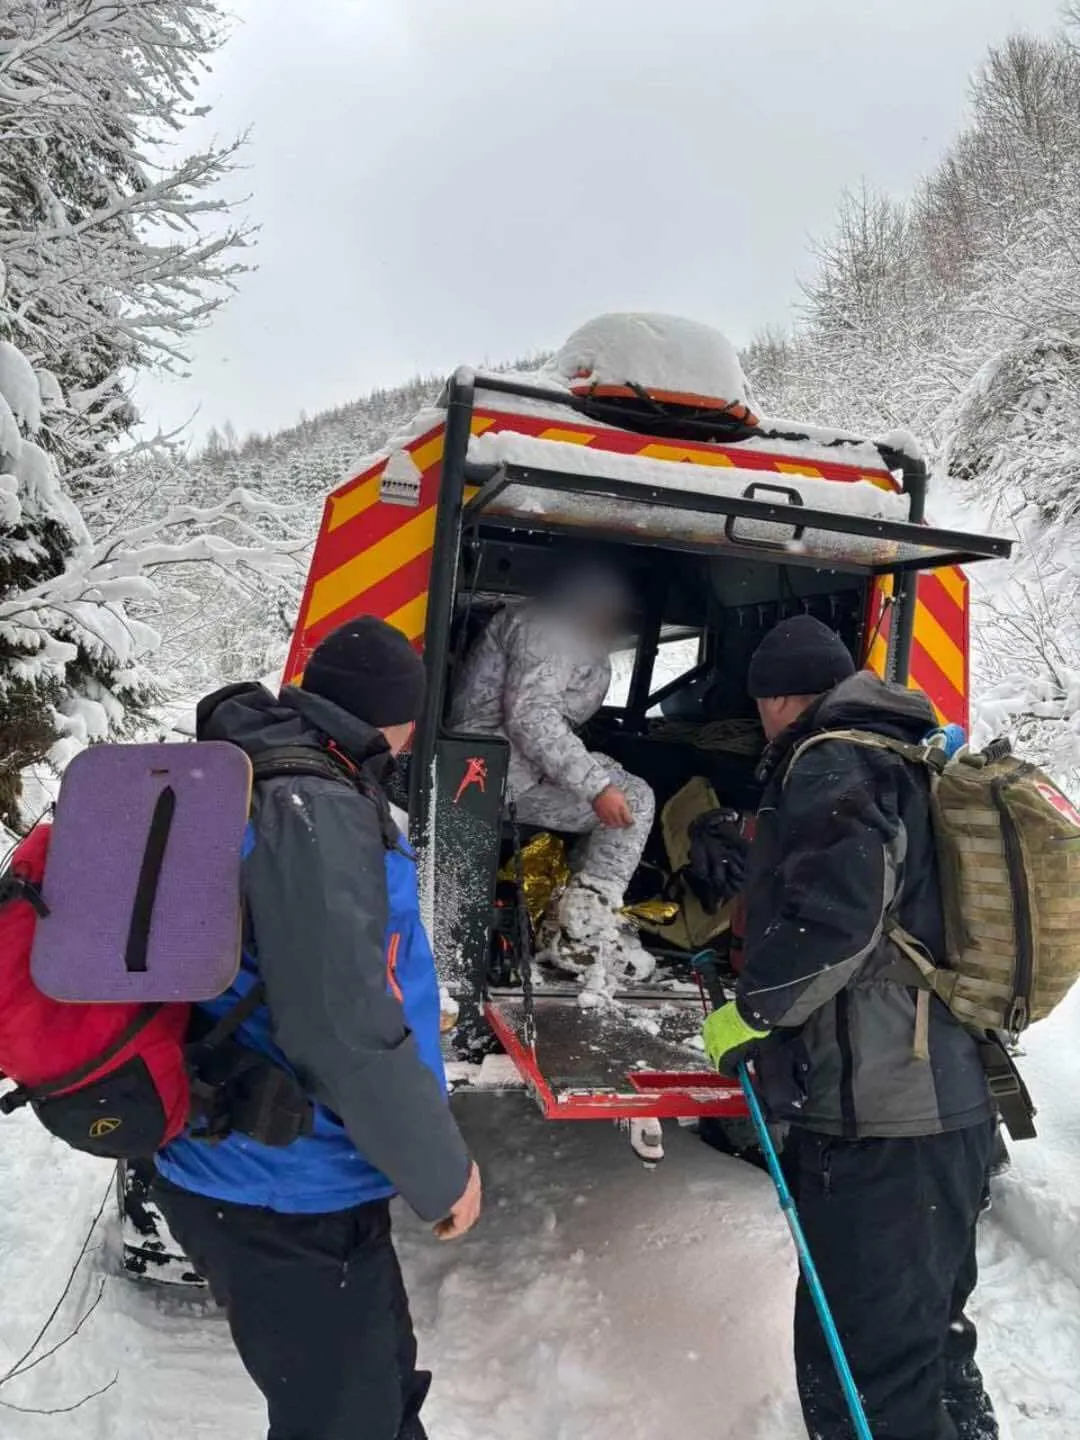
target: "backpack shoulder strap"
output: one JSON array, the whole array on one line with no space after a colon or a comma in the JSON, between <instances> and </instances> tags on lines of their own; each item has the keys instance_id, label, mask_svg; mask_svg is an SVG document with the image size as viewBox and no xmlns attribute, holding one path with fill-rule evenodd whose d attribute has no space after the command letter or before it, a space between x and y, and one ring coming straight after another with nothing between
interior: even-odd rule
<instances>
[{"instance_id":1,"label":"backpack shoulder strap","mask_svg":"<svg viewBox=\"0 0 1080 1440\"><path fill-rule=\"evenodd\" d=\"M266 990L263 980L256 980L238 1000L221 1015L211 1029L198 1040L189 1042L185 1047L185 1054L190 1067L195 1070L210 1054L231 1039L235 1033L266 1001Z\"/></svg>"},{"instance_id":2,"label":"backpack shoulder strap","mask_svg":"<svg viewBox=\"0 0 1080 1440\"><path fill-rule=\"evenodd\" d=\"M852 730L836 730L822 732L812 735L795 747L788 763L783 782L786 785L792 769L800 757L809 749L825 741L840 741L894 754L911 763L920 764L936 772L943 768L946 758L943 751L931 747L907 743L876 732Z\"/></svg>"},{"instance_id":3,"label":"backpack shoulder strap","mask_svg":"<svg viewBox=\"0 0 1080 1440\"><path fill-rule=\"evenodd\" d=\"M252 760L253 777L255 782L277 778L300 776L313 776L341 782L359 789L357 779L345 765L328 752L309 746L296 745L277 748Z\"/></svg>"},{"instance_id":4,"label":"backpack shoulder strap","mask_svg":"<svg viewBox=\"0 0 1080 1440\"><path fill-rule=\"evenodd\" d=\"M929 1060L929 995L934 993L949 1006L956 983L956 975L935 965L919 941L900 925L894 914L885 916L885 932L900 954L878 976L917 990L916 1019L913 1053L914 1059ZM934 804L934 784L947 762L946 752L936 747L912 744L872 731L836 730L812 735L795 748L782 781L785 786L795 763L806 750L824 741L836 740L895 755L909 763L920 765L931 773L931 806Z\"/></svg>"}]
</instances>

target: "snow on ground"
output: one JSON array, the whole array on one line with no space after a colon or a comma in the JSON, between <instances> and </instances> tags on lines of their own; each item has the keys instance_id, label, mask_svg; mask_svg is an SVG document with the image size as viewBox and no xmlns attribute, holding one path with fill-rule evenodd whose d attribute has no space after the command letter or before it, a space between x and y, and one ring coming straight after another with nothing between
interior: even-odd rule
<instances>
[{"instance_id":1,"label":"snow on ground","mask_svg":"<svg viewBox=\"0 0 1080 1440\"><path fill-rule=\"evenodd\" d=\"M608 1124L555 1125L543 1121L523 1094L460 1096L459 1115L486 1174L487 1209L480 1229L459 1246L442 1246L403 1213L399 1233L425 1362L437 1372L427 1416L433 1440L793 1440L802 1434L793 1392L788 1322L795 1266L767 1177L700 1144L690 1132L668 1127L666 1162L649 1172L633 1157L624 1137ZM983 1281L976 1308L988 1378L1003 1414L1003 1440L1058 1440L1080 1434L1080 1115L1080 997L1077 990L1054 1018L1032 1032L1025 1067L1040 1108L1042 1139L1014 1149L1014 1171L1001 1182L982 1231ZM0 1402L56 1410L115 1380L112 1389L74 1412L42 1416L0 1408L0 1437L19 1440L262 1440L262 1409L227 1342L222 1317L191 1295L136 1285L112 1274L115 1228L112 1205L43 1350L69 1332L105 1282L101 1303L73 1340L22 1378L0 1386ZM25 1116L5 1121L0 1159L0 1377L27 1347L58 1296L109 1181L108 1168L66 1152Z\"/></svg>"},{"instance_id":2,"label":"snow on ground","mask_svg":"<svg viewBox=\"0 0 1080 1440\"><path fill-rule=\"evenodd\" d=\"M424 1357L438 1377L427 1414L433 1440L653 1440L667 1436L673 1398L686 1436L750 1436L774 1389L791 1390L786 1336L793 1261L768 1183L757 1171L714 1155L687 1132L672 1132L667 1162L647 1172L612 1125L553 1126L544 1122L524 1095L463 1097L459 1111L486 1176L487 1214L481 1228L458 1247L441 1245L405 1214L399 1231ZM119 1376L113 1389L75 1413L45 1417L0 1411L0 1435L12 1440L261 1440L261 1406L229 1348L222 1318L189 1297L109 1277L102 1304L73 1342L26 1377L0 1389L0 1399L26 1406L65 1405ZM0 1323L0 1375L28 1343L59 1291L107 1182L108 1169L55 1147L28 1117L11 1120L0 1159L0 1286L6 1298ZM108 1272L109 1256L99 1248L85 1266L54 1338L68 1332Z\"/></svg>"},{"instance_id":3,"label":"snow on ground","mask_svg":"<svg viewBox=\"0 0 1080 1440\"><path fill-rule=\"evenodd\" d=\"M985 1336L984 1359L1010 1423L1003 1440L1060 1440L1080 1434L1080 1093L1080 989L1078 985L1054 1015L1031 1031L1020 1064L1038 1109L1039 1140L1013 1146L1014 1167L995 1189L995 1204L984 1230L981 1255L982 1277L975 1314Z\"/></svg>"}]
</instances>

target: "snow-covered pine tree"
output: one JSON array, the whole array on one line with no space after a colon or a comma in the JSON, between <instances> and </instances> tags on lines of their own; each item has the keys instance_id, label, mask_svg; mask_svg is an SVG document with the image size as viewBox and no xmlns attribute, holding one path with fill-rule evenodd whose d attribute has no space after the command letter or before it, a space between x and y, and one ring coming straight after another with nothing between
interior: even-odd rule
<instances>
[{"instance_id":1,"label":"snow-covered pine tree","mask_svg":"<svg viewBox=\"0 0 1080 1440\"><path fill-rule=\"evenodd\" d=\"M229 222L218 184L230 171L235 145L174 159L168 144L192 114L195 79L222 38L223 11L208 0L16 0L0 16L0 248L5 285L0 310L0 776L0 819L17 824L19 773L26 765L117 729L151 690L139 661L156 637L125 606L150 601L145 575L163 564L211 559L271 571L287 563L261 543L255 520L267 510L243 495L207 513L156 504L149 519L145 492L128 488L132 472L117 465L117 447L137 419L128 394L134 371L152 365L181 365L185 337L222 303L242 266L233 256L247 235ZM216 527L231 512L239 533L231 540L198 532L207 518Z\"/></svg>"},{"instance_id":2,"label":"snow-covered pine tree","mask_svg":"<svg viewBox=\"0 0 1080 1440\"><path fill-rule=\"evenodd\" d=\"M91 541L77 509L61 489L55 461L34 441L41 428L42 386L27 358L9 339L13 326L10 305L0 293L0 407L0 737L0 823L16 828L21 770L44 757L62 731L61 707L78 695L87 707L110 703L114 720L122 713L127 672L121 677L118 657L100 629L96 635L74 608L55 616L55 624L45 623L31 591L45 579L61 574L74 552L87 549ZM107 729L109 712L102 707L101 717ZM110 630L119 614L109 613Z\"/></svg>"}]
</instances>

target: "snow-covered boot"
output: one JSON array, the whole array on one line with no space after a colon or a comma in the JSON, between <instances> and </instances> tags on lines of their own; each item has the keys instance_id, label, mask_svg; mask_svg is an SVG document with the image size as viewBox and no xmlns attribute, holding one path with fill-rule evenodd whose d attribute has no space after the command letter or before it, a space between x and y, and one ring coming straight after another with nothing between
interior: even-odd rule
<instances>
[{"instance_id":1,"label":"snow-covered boot","mask_svg":"<svg viewBox=\"0 0 1080 1440\"><path fill-rule=\"evenodd\" d=\"M619 933L619 910L623 898L618 887L605 880L593 878L583 874L572 879L558 900L556 913L559 925L568 938L577 943L609 947L617 940Z\"/></svg>"},{"instance_id":2,"label":"snow-covered boot","mask_svg":"<svg viewBox=\"0 0 1080 1440\"><path fill-rule=\"evenodd\" d=\"M558 968L577 975L594 972L597 967L611 980L616 979L647 980L655 967L654 957L642 946L635 927L620 914L623 898L619 887L610 882L583 874L572 879L559 898L543 929L541 944L542 957ZM594 983L593 988L611 989L610 984L600 987Z\"/></svg>"},{"instance_id":3,"label":"snow-covered boot","mask_svg":"<svg viewBox=\"0 0 1080 1440\"><path fill-rule=\"evenodd\" d=\"M552 906L541 929L538 958L569 974L580 976L589 972L599 963L608 968L617 947L618 934L614 904L620 897L612 895L605 882L575 876Z\"/></svg>"},{"instance_id":4,"label":"snow-covered boot","mask_svg":"<svg viewBox=\"0 0 1080 1440\"><path fill-rule=\"evenodd\" d=\"M636 929L630 922L624 921L619 927L616 963L627 980L642 983L650 979L656 969L656 959L642 944Z\"/></svg>"},{"instance_id":5,"label":"snow-covered boot","mask_svg":"<svg viewBox=\"0 0 1080 1440\"><path fill-rule=\"evenodd\" d=\"M117 1168L117 1196L121 1213L122 1269L127 1276L137 1280L205 1289L205 1282L169 1231L166 1221L151 1197L150 1189L155 1172L151 1161L120 1162Z\"/></svg>"},{"instance_id":6,"label":"snow-covered boot","mask_svg":"<svg viewBox=\"0 0 1080 1440\"><path fill-rule=\"evenodd\" d=\"M537 934L536 959L541 965L547 965L567 975L580 979L594 966L595 956L588 944L572 939L559 922L557 911L553 908L542 920Z\"/></svg>"},{"instance_id":7,"label":"snow-covered boot","mask_svg":"<svg viewBox=\"0 0 1080 1440\"><path fill-rule=\"evenodd\" d=\"M630 1144L635 1154L648 1165L655 1165L664 1158L663 1134L661 1120L654 1118L631 1118L628 1122Z\"/></svg>"}]
</instances>

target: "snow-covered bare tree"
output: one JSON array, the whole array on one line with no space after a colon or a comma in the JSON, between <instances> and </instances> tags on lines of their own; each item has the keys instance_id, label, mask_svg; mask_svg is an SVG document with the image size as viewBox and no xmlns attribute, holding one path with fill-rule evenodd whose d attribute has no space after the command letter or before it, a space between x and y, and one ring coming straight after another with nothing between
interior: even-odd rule
<instances>
[{"instance_id":1,"label":"snow-covered bare tree","mask_svg":"<svg viewBox=\"0 0 1080 1440\"><path fill-rule=\"evenodd\" d=\"M780 346L775 337L750 347L745 360L763 405L872 432L891 424L911 425L928 446L933 468L932 504L967 507L969 521L1013 532L1020 543L1011 573L972 571L976 600L973 629L980 739L1013 725L1026 746L1075 786L1080 779L1080 430L1080 4L1065 33L1047 37L1017 36L991 51L972 85L969 126L913 197L901 203L864 189L843 198L834 232L819 247L800 322Z\"/></svg>"},{"instance_id":2,"label":"snow-covered bare tree","mask_svg":"<svg viewBox=\"0 0 1080 1440\"><path fill-rule=\"evenodd\" d=\"M208 0L7 0L0 35L0 250L6 263L14 337L35 365L54 375L42 441L61 461L69 488L90 506L86 517L94 529L111 469L106 442L128 433L135 417L128 395L132 373L148 365L183 366L185 338L220 306L243 267L236 255L249 236L230 221L220 183L233 169L238 142L175 158L175 135L195 113L194 83L223 38L223 11Z\"/></svg>"}]
</instances>

